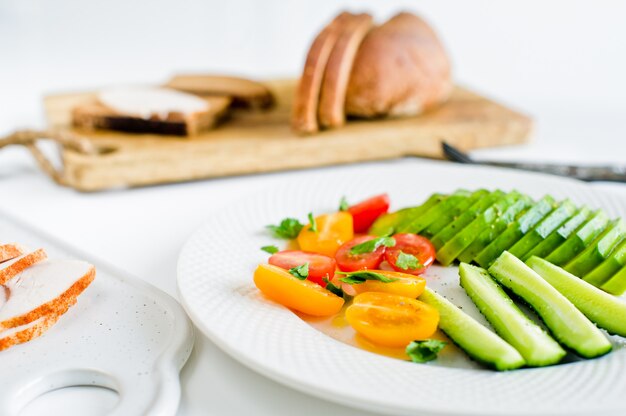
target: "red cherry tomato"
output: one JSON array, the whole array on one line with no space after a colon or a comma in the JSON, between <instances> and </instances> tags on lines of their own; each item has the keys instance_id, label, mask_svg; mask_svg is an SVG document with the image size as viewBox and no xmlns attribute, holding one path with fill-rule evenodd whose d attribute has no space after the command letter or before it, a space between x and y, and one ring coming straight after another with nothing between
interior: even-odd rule
<instances>
[{"instance_id":1,"label":"red cherry tomato","mask_svg":"<svg viewBox=\"0 0 626 416\"><path fill-rule=\"evenodd\" d=\"M350 251L354 246L376 238L372 236L359 236L343 244L337 251L335 258L338 266L341 270L346 272L355 271L366 269L377 269L383 260L386 247L382 246L378 247L375 251L369 253L357 254L351 254Z\"/></svg>"},{"instance_id":2,"label":"red cherry tomato","mask_svg":"<svg viewBox=\"0 0 626 416\"><path fill-rule=\"evenodd\" d=\"M359 233L366 232L377 218L388 211L390 204L390 200L388 194L381 194L368 199L357 204L349 207L348 210L353 217L354 232Z\"/></svg>"},{"instance_id":3,"label":"red cherry tomato","mask_svg":"<svg viewBox=\"0 0 626 416\"><path fill-rule=\"evenodd\" d=\"M331 279L334 275L336 268L336 263L333 258L320 254L296 250L287 250L276 253L269 258L268 263L286 270L309 263L309 271L308 280L316 283L325 288L326 284L322 278Z\"/></svg>"},{"instance_id":4,"label":"red cherry tomato","mask_svg":"<svg viewBox=\"0 0 626 416\"><path fill-rule=\"evenodd\" d=\"M434 246L427 238L414 234L397 234L392 237L396 240L396 246L387 248L385 252L385 258L392 268L397 271L410 274L417 275L424 273L429 266L434 262L436 251ZM418 268L405 268L398 266L398 259L402 252L416 257L420 265Z\"/></svg>"}]
</instances>

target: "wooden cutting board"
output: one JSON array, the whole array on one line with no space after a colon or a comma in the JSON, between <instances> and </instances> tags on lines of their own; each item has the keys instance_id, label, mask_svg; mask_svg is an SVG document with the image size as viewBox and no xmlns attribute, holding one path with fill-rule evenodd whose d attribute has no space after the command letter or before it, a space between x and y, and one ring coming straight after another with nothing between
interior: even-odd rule
<instances>
[{"instance_id":1,"label":"wooden cutting board","mask_svg":"<svg viewBox=\"0 0 626 416\"><path fill-rule=\"evenodd\" d=\"M82 191L96 191L110 188L139 186L201 179L215 177L305 168L411 156L442 158L440 142L444 140L464 150L493 146L521 143L528 139L532 126L530 118L465 89L456 88L449 102L438 109L414 118L351 121L343 128L325 131L313 136L299 137L290 130L289 121L291 105L295 84L295 80L278 80L267 82L277 97L277 107L267 112L238 112L216 129L192 138L185 138L144 134L131 134L108 131L82 131L71 127L70 109L83 101L93 99L94 93L57 95L46 97L45 108L50 127L66 129L89 138L100 150L95 154L83 154L68 148L62 149L63 171L63 183Z\"/></svg>"}]
</instances>

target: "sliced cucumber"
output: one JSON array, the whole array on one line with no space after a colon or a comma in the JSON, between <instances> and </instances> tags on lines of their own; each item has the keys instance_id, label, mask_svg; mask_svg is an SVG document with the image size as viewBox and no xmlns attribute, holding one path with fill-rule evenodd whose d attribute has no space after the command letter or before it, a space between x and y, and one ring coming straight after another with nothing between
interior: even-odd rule
<instances>
[{"instance_id":1,"label":"sliced cucumber","mask_svg":"<svg viewBox=\"0 0 626 416\"><path fill-rule=\"evenodd\" d=\"M626 292L626 266L624 266L605 283L600 288L605 291L614 295L619 296Z\"/></svg>"},{"instance_id":2,"label":"sliced cucumber","mask_svg":"<svg viewBox=\"0 0 626 416\"><path fill-rule=\"evenodd\" d=\"M504 286L526 301L535 310L558 341L565 346L573 350L582 357L591 358L605 354L611 351L612 345L599 329L566 298L533 270L506 250L489 268L489 273Z\"/></svg>"},{"instance_id":3,"label":"sliced cucumber","mask_svg":"<svg viewBox=\"0 0 626 416\"><path fill-rule=\"evenodd\" d=\"M555 230L568 220L576 211L576 207L570 200L564 201L529 232L527 233L508 250L512 254L519 258L523 258L523 256L544 240Z\"/></svg>"},{"instance_id":4,"label":"sliced cucumber","mask_svg":"<svg viewBox=\"0 0 626 416\"><path fill-rule=\"evenodd\" d=\"M427 287L419 299L437 309L440 315L439 328L448 335L448 337L468 354L473 359L501 371L512 370L523 366L525 362L519 352L504 340L474 319L462 311L456 306Z\"/></svg>"},{"instance_id":5,"label":"sliced cucumber","mask_svg":"<svg viewBox=\"0 0 626 416\"><path fill-rule=\"evenodd\" d=\"M518 200L511 206L494 222L487 228L480 233L477 237L458 257L459 261L468 263L472 261L478 253L479 253L502 233L507 227L511 223L523 214L527 208L531 207L532 201L528 196L522 196L522 199Z\"/></svg>"},{"instance_id":6,"label":"sliced cucumber","mask_svg":"<svg viewBox=\"0 0 626 416\"><path fill-rule=\"evenodd\" d=\"M406 222L418 217L424 212L440 203L446 196L442 194L437 193L430 196L422 205L414 207L408 207L395 212L386 214L378 218L372 225L368 231L368 234L378 236L385 236L394 234L399 226Z\"/></svg>"},{"instance_id":7,"label":"sliced cucumber","mask_svg":"<svg viewBox=\"0 0 626 416\"><path fill-rule=\"evenodd\" d=\"M420 233L423 235L431 237L435 235L452 222L460 215L480 199L490 194L490 192L484 189L476 191L467 199L463 201L450 210L435 221Z\"/></svg>"},{"instance_id":8,"label":"sliced cucumber","mask_svg":"<svg viewBox=\"0 0 626 416\"><path fill-rule=\"evenodd\" d=\"M586 207L582 207L577 213L558 229L554 231L545 239L523 257L524 261L534 255L543 258L547 256L568 239L570 235L579 230L589 218L591 214L591 210Z\"/></svg>"},{"instance_id":9,"label":"sliced cucumber","mask_svg":"<svg viewBox=\"0 0 626 416\"><path fill-rule=\"evenodd\" d=\"M608 222L608 218L602 211L598 210L593 215L585 224L574 233L562 244L558 248L548 255L545 259L561 267L586 248L604 229Z\"/></svg>"},{"instance_id":10,"label":"sliced cucumber","mask_svg":"<svg viewBox=\"0 0 626 416\"><path fill-rule=\"evenodd\" d=\"M612 334L626 336L626 302L606 293L556 265L537 257L531 257L526 263L539 275L555 288L579 309L586 316L600 327Z\"/></svg>"},{"instance_id":11,"label":"sliced cucumber","mask_svg":"<svg viewBox=\"0 0 626 416\"><path fill-rule=\"evenodd\" d=\"M558 363L566 355L566 351L548 334L539 326L529 319L485 270L462 262L459 268L461 285L478 308L491 324L499 335L519 352L525 360L528 366L545 366Z\"/></svg>"},{"instance_id":12,"label":"sliced cucumber","mask_svg":"<svg viewBox=\"0 0 626 416\"><path fill-rule=\"evenodd\" d=\"M500 216L510 206L522 196L518 192L514 191L497 200L494 204L481 213L472 221L439 249L436 254L437 259L441 264L446 266L453 262L460 253L468 247L477 236Z\"/></svg>"},{"instance_id":13,"label":"sliced cucumber","mask_svg":"<svg viewBox=\"0 0 626 416\"><path fill-rule=\"evenodd\" d=\"M481 252L474 259L480 266L485 267L489 266L502 252L506 250L514 244L536 225L543 218L554 209L554 199L549 196L545 196L533 206L522 216L518 220L513 223Z\"/></svg>"},{"instance_id":14,"label":"sliced cucumber","mask_svg":"<svg viewBox=\"0 0 626 416\"><path fill-rule=\"evenodd\" d=\"M600 286L606 283L626 265L626 238L618 245L608 259L607 259L582 278L596 286Z\"/></svg>"},{"instance_id":15,"label":"sliced cucumber","mask_svg":"<svg viewBox=\"0 0 626 416\"><path fill-rule=\"evenodd\" d=\"M424 212L410 221L406 221L397 227L396 233L413 233L418 234L428 226L447 212L466 199L471 195L470 192L464 190L460 190L455 192L440 202L440 203Z\"/></svg>"}]
</instances>

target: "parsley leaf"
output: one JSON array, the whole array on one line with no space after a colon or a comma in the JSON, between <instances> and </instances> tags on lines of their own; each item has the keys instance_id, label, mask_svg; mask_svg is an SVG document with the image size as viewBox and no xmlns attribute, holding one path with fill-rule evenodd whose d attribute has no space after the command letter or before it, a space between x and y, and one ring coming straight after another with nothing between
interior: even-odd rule
<instances>
[{"instance_id":1,"label":"parsley leaf","mask_svg":"<svg viewBox=\"0 0 626 416\"><path fill-rule=\"evenodd\" d=\"M395 278L389 278L380 273L375 272L371 271L363 270L364 271L348 272L335 272L338 274L343 274L347 276L338 280L345 283L352 284L361 284L368 280L373 280L380 281L384 283L388 283L393 282L399 280Z\"/></svg>"},{"instance_id":2,"label":"parsley leaf","mask_svg":"<svg viewBox=\"0 0 626 416\"><path fill-rule=\"evenodd\" d=\"M269 245L267 246L260 247L262 248L260 249L270 254L274 254L278 252L280 250L274 245Z\"/></svg>"},{"instance_id":3,"label":"parsley leaf","mask_svg":"<svg viewBox=\"0 0 626 416\"><path fill-rule=\"evenodd\" d=\"M309 264L308 262L298 266L297 266L288 270L290 274L300 280L306 280L309 274Z\"/></svg>"},{"instance_id":4,"label":"parsley leaf","mask_svg":"<svg viewBox=\"0 0 626 416\"><path fill-rule=\"evenodd\" d=\"M308 215L309 223L310 227L309 230L313 232L318 232L317 224L312 212L311 211Z\"/></svg>"},{"instance_id":5,"label":"parsley leaf","mask_svg":"<svg viewBox=\"0 0 626 416\"><path fill-rule=\"evenodd\" d=\"M341 287L339 287L334 284L327 278L323 278L323 280L326 284L326 289L332 293L340 297L344 297L344 293Z\"/></svg>"},{"instance_id":6,"label":"parsley leaf","mask_svg":"<svg viewBox=\"0 0 626 416\"><path fill-rule=\"evenodd\" d=\"M424 363L436 359L439 352L444 348L447 343L443 341L431 339L420 341L413 341L407 346L405 351L414 363Z\"/></svg>"},{"instance_id":7,"label":"parsley leaf","mask_svg":"<svg viewBox=\"0 0 626 416\"><path fill-rule=\"evenodd\" d=\"M401 251L400 252L394 265L403 270L407 270L409 269L414 270L423 267L418 260L414 255L405 253Z\"/></svg>"},{"instance_id":8,"label":"parsley leaf","mask_svg":"<svg viewBox=\"0 0 626 416\"><path fill-rule=\"evenodd\" d=\"M389 247L393 247L396 243L395 239L388 237L380 237L372 239L360 244L354 246L350 249L349 254L355 255L369 253L373 252L381 246Z\"/></svg>"},{"instance_id":9,"label":"parsley leaf","mask_svg":"<svg viewBox=\"0 0 626 416\"><path fill-rule=\"evenodd\" d=\"M270 230L273 236L277 238L288 239L293 239L297 237L303 227L303 226L297 219L291 218L286 218L281 221L279 225L267 225L266 228Z\"/></svg>"},{"instance_id":10,"label":"parsley leaf","mask_svg":"<svg viewBox=\"0 0 626 416\"><path fill-rule=\"evenodd\" d=\"M347 200L345 196L342 196L339 206L339 211L348 211L349 206Z\"/></svg>"}]
</instances>

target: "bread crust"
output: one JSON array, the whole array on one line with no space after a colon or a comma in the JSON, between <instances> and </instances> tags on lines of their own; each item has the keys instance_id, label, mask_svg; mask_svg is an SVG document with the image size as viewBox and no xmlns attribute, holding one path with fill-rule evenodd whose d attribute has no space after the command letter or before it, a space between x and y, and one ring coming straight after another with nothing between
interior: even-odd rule
<instances>
[{"instance_id":1,"label":"bread crust","mask_svg":"<svg viewBox=\"0 0 626 416\"><path fill-rule=\"evenodd\" d=\"M329 128L339 127L345 124L345 99L350 75L357 52L364 38L371 28L373 20L370 14L363 14L350 16L329 57L324 73L323 81L321 87L318 112L319 123L322 127Z\"/></svg>"},{"instance_id":2,"label":"bread crust","mask_svg":"<svg viewBox=\"0 0 626 416\"><path fill-rule=\"evenodd\" d=\"M47 259L47 255L44 249L39 249L35 251L27 254L13 263L1 269L0 270L0 285L4 285L6 283L11 279L29 267L43 260Z\"/></svg>"},{"instance_id":3,"label":"bread crust","mask_svg":"<svg viewBox=\"0 0 626 416\"><path fill-rule=\"evenodd\" d=\"M360 117L397 116L417 115L447 100L452 90L451 71L450 62L442 44L431 27L422 19L410 13L400 13L383 24L371 30L364 39L357 53L350 77L346 99L346 111L348 115Z\"/></svg>"},{"instance_id":4,"label":"bread crust","mask_svg":"<svg viewBox=\"0 0 626 416\"><path fill-rule=\"evenodd\" d=\"M303 71L294 98L291 121L292 129L296 132L302 134L316 133L319 129L318 118L318 107L321 87L325 69L331 53L340 35L352 14L346 12L342 12L320 32L313 42L308 52Z\"/></svg>"}]
</instances>

